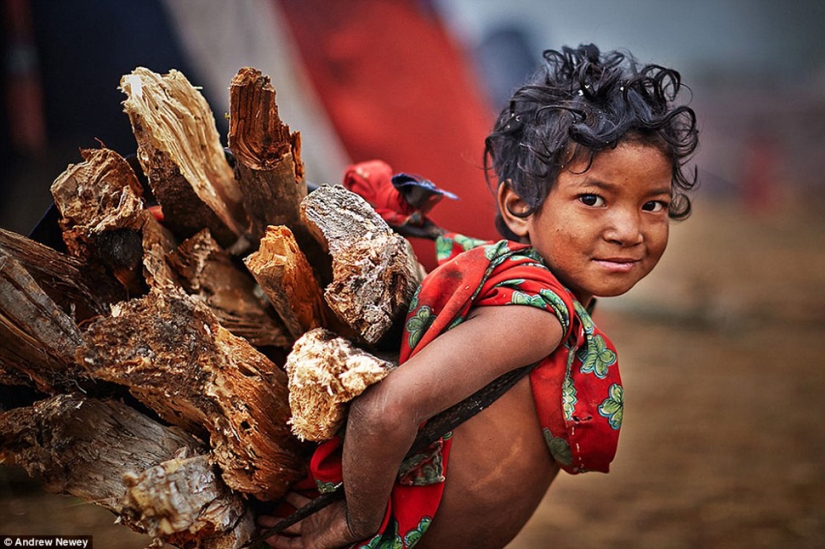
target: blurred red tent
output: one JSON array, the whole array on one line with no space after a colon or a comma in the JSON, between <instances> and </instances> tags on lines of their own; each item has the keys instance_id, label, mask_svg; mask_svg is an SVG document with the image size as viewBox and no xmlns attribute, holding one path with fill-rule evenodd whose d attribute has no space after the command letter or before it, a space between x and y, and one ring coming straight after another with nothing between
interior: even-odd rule
<instances>
[{"instance_id":1,"label":"blurred red tent","mask_svg":"<svg viewBox=\"0 0 825 549\"><path fill-rule=\"evenodd\" d=\"M459 196L459 201L443 200L429 216L440 226L477 238L497 239L493 221L495 210L493 198L486 185L482 168L483 142L494 120L494 111L488 104L467 60L429 3L416 0L374 1L279 0L281 10L293 34L302 63L350 158L355 162L377 159L387 161L394 171L419 174ZM430 269L435 265L432 243L416 239L414 245L421 261Z\"/></svg>"}]
</instances>

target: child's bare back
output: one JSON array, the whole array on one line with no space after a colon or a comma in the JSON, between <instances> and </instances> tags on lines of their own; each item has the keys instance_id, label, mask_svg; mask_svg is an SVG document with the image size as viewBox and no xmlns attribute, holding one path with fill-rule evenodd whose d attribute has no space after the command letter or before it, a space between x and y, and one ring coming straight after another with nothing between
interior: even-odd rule
<instances>
[{"instance_id":1,"label":"child's bare back","mask_svg":"<svg viewBox=\"0 0 825 549\"><path fill-rule=\"evenodd\" d=\"M534 512L559 470L549 453L533 405L529 379L523 379L487 409L455 429L451 458L451 469L447 477L443 499L430 528L417 547L424 549L438 549L446 547L472 547L481 549L502 547L516 535Z\"/></svg>"}]
</instances>

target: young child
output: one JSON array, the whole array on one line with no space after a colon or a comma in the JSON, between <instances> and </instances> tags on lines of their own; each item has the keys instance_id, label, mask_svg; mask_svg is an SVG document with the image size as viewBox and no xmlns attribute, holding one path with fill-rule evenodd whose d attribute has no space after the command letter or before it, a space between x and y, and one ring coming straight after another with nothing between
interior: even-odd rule
<instances>
[{"instance_id":1,"label":"young child","mask_svg":"<svg viewBox=\"0 0 825 549\"><path fill-rule=\"evenodd\" d=\"M363 547L496 548L505 546L529 519L558 472L607 471L615 453L622 417L623 395L615 349L589 316L595 297L621 296L652 270L667 247L669 220L687 217L691 208L686 192L695 185L696 171L685 174L684 165L698 144L694 111L674 103L681 86L678 72L653 65L639 66L630 55L612 51L604 54L593 45L544 53L545 63L527 84L516 90L485 143L485 169L493 172L498 206L497 227L506 240L487 245L455 235L444 235L437 248L445 262L427 277L413 300L407 320L400 367L352 402L345 436L321 445L313 457L312 471L319 485L343 480L346 498L267 540L277 548ZM539 361L538 366L493 404L458 427L419 456L403 461L421 423L480 389L505 372ZM287 498L298 507L307 500L293 493Z\"/></svg>"}]
</instances>

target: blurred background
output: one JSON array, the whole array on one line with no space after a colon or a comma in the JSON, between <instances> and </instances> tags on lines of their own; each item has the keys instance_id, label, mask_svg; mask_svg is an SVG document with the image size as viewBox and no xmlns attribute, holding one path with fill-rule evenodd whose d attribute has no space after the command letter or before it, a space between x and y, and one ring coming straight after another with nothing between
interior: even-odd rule
<instances>
[{"instance_id":1,"label":"blurred background","mask_svg":"<svg viewBox=\"0 0 825 549\"><path fill-rule=\"evenodd\" d=\"M253 66L272 78L282 119L301 135L308 181L339 183L348 163L380 158L396 170L422 174L462 198L436 207L433 216L444 227L491 239L493 204L480 168L484 137L513 89L538 65L542 49L593 42L603 50L626 48L640 60L677 68L691 91L686 98L699 116L702 143L696 158L700 182L691 219L673 225L671 244L659 268L625 296L602 301L596 319L619 347L625 381L625 419L619 454L609 475L560 476L531 522L510 547L825 547L825 359L820 347L825 338L825 154L825 4L817 0L695 0L691 3L650 0L349 0L118 0L2 0L4 60L0 128L0 227L27 235L51 203L49 186L68 164L80 162L79 149L104 145L126 155L136 148L118 87L121 77L141 65L162 74L175 67L203 92L213 109L220 134L226 136L229 82L240 67ZM0 468L0 533L94 535L97 547L143 547L148 539L113 524L111 514L65 496L46 496L17 468ZM429 252L426 244L416 243L424 261Z\"/></svg>"}]
</instances>

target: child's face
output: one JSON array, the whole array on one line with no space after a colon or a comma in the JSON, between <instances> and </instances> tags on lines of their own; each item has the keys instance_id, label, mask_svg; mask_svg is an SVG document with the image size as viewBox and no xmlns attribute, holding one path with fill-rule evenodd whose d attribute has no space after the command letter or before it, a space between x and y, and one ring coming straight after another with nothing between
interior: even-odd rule
<instances>
[{"instance_id":1,"label":"child's face","mask_svg":"<svg viewBox=\"0 0 825 549\"><path fill-rule=\"evenodd\" d=\"M669 227L668 206L670 201L672 166L662 151L652 146L633 142L623 142L615 149L598 153L587 171L587 159L577 162L561 174L539 211L524 219L504 215L510 228L534 247L561 282L585 304L594 296L616 296L625 293L654 268L666 248ZM508 187L500 192L499 200L509 201L510 210L518 212L523 203Z\"/></svg>"}]
</instances>

